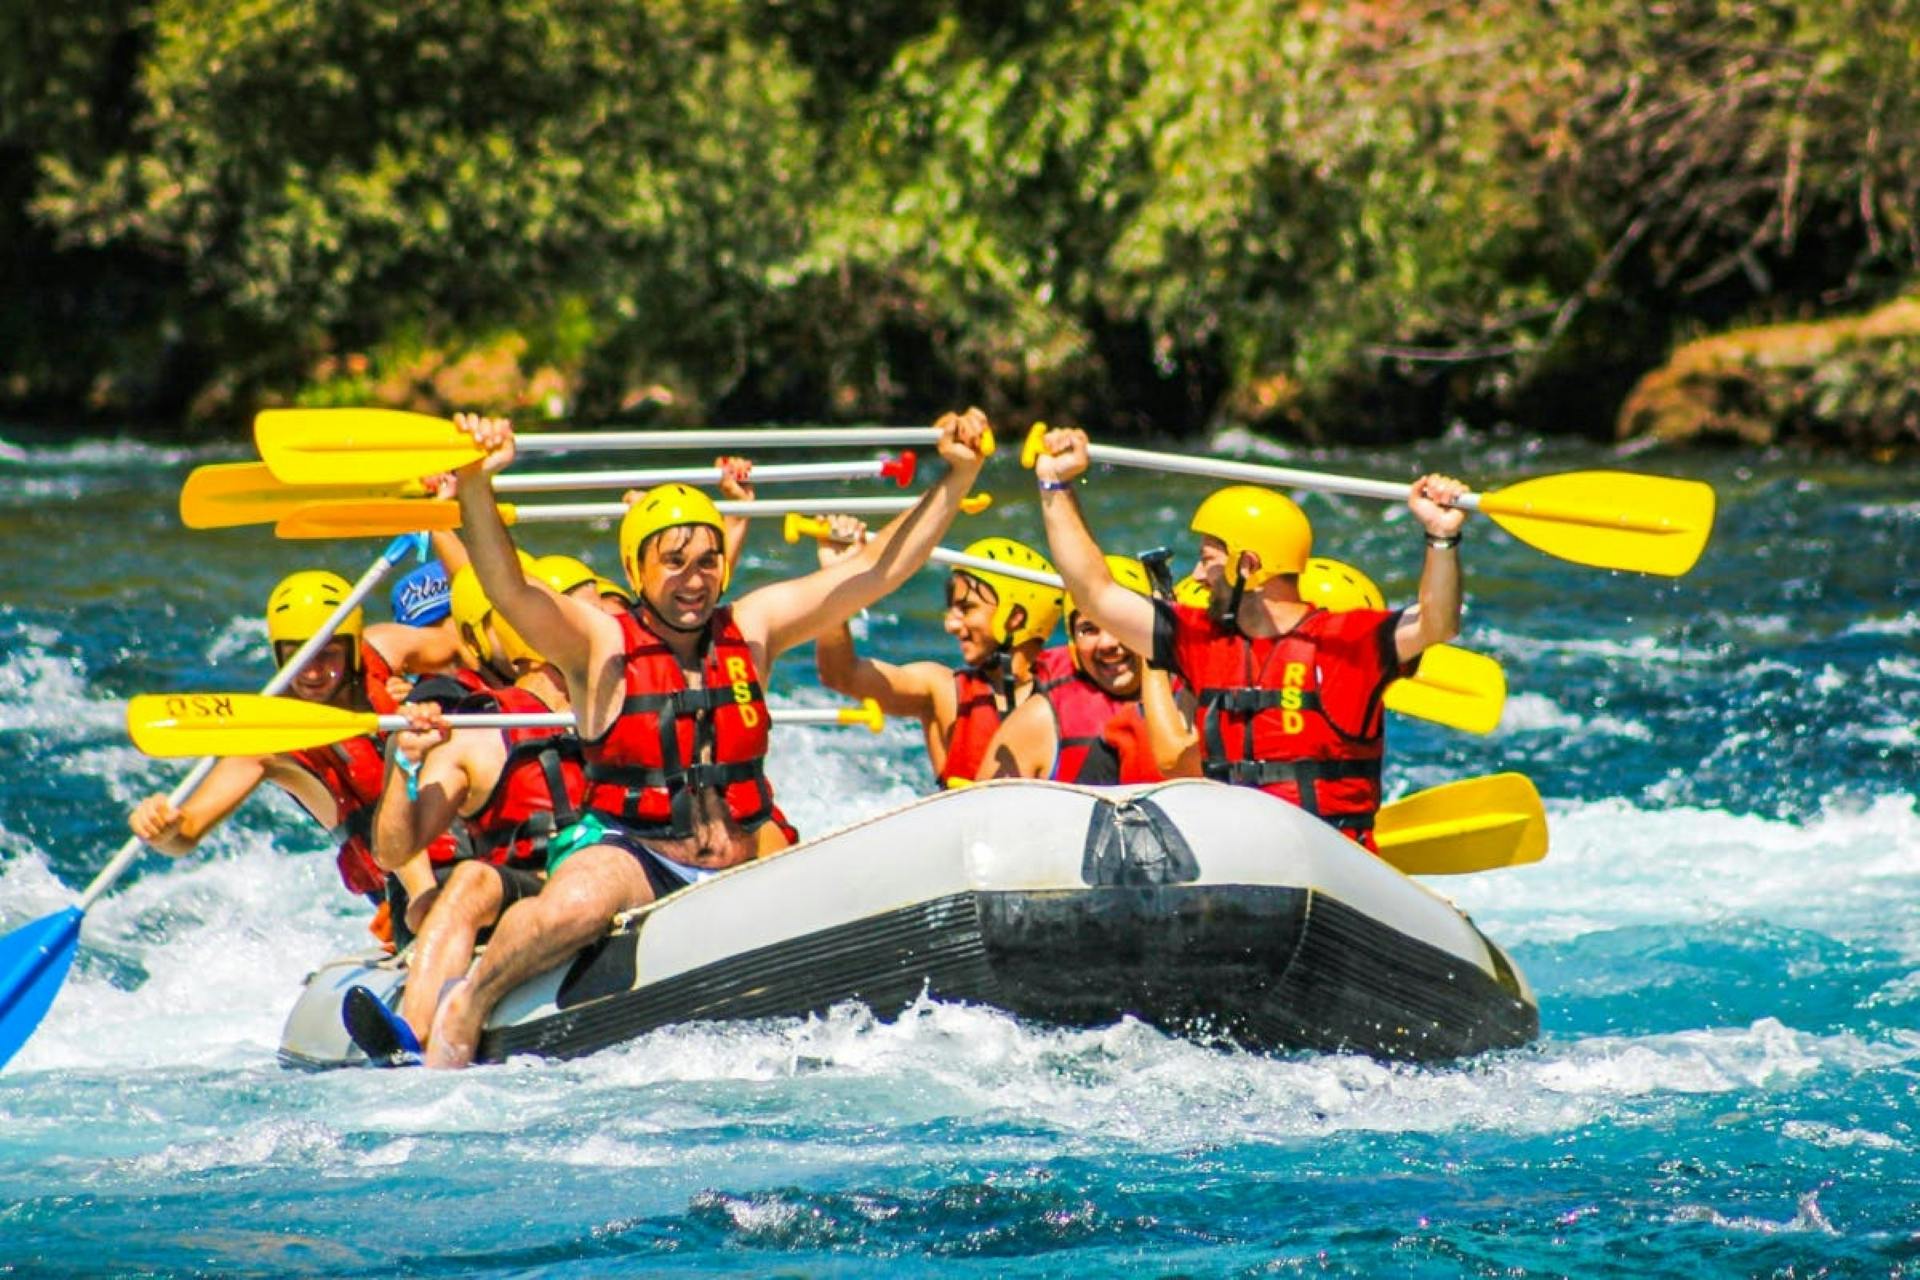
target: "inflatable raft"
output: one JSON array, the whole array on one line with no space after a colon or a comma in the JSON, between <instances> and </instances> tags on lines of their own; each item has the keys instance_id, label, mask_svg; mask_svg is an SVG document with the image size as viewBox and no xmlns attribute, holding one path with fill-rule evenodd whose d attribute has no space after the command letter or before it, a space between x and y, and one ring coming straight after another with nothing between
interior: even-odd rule
<instances>
[{"instance_id":1,"label":"inflatable raft","mask_svg":"<svg viewBox=\"0 0 1920 1280\"><path fill-rule=\"evenodd\" d=\"M583 1055L676 1022L803 1015L854 1000L890 1016L926 992L943 1000L985 1003L1028 1018L1070 1025L1107 1025L1129 1014L1170 1032L1266 1050L1354 1051L1390 1059L1437 1060L1526 1044L1538 1033L1538 1009L1530 988L1505 954L1452 905L1297 808L1252 790L1190 780L1141 787L1088 789L1046 782L1002 781L932 796L707 880L616 921L608 936L560 968L520 986L498 1006L481 1040L479 1059ZM365 1064L341 1025L343 993L359 983L396 1005L406 969L391 957L332 961L310 977L282 1033L281 1060L304 1068Z\"/></svg>"}]
</instances>

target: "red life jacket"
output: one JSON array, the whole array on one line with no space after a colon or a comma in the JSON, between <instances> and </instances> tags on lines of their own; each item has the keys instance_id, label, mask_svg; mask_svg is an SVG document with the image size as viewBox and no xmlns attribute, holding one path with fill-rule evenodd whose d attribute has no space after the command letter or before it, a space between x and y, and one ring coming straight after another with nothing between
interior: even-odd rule
<instances>
[{"instance_id":1,"label":"red life jacket","mask_svg":"<svg viewBox=\"0 0 1920 1280\"><path fill-rule=\"evenodd\" d=\"M1323 642L1333 626L1371 630L1391 626L1395 615L1377 611L1352 611L1338 615L1315 609L1285 635L1250 639L1212 620L1204 611L1175 605L1177 660L1198 695L1197 725L1202 741L1205 777L1232 784L1253 786L1295 804L1372 846L1370 832L1379 805L1384 733L1380 696L1393 674L1384 661L1363 668ZM1341 680L1372 683L1358 734L1348 734L1325 713L1322 691Z\"/></svg>"},{"instance_id":2,"label":"red life jacket","mask_svg":"<svg viewBox=\"0 0 1920 1280\"><path fill-rule=\"evenodd\" d=\"M359 646L364 677L363 682L369 706L379 714L395 714L398 710L398 704L388 691L387 682L396 672L381 653L372 645L362 641Z\"/></svg>"},{"instance_id":3,"label":"red life jacket","mask_svg":"<svg viewBox=\"0 0 1920 1280\"><path fill-rule=\"evenodd\" d=\"M936 781L945 788L956 779L972 783L985 760L986 747L1013 706L1001 707L999 682L984 676L978 668L967 667L953 670L956 705L955 718L948 735L946 762ZM1070 655L1063 646L1042 651L1036 655L1030 672L1035 692L1042 692L1075 675Z\"/></svg>"},{"instance_id":4,"label":"red life jacket","mask_svg":"<svg viewBox=\"0 0 1920 1280\"><path fill-rule=\"evenodd\" d=\"M1108 693L1086 675L1077 673L1071 678L1040 691L1054 715L1058 745L1050 779L1089 785L1112 785L1124 782L1159 781L1162 777L1149 752L1142 758L1145 724L1138 699L1123 699ZM1141 733L1110 732L1116 721L1137 721Z\"/></svg>"},{"instance_id":5,"label":"red life jacket","mask_svg":"<svg viewBox=\"0 0 1920 1280\"><path fill-rule=\"evenodd\" d=\"M798 837L776 807L763 764L769 740L770 715L748 644L734 622L730 606L715 609L702 639L703 689L690 689L673 650L631 610L618 618L626 642L625 697L618 718L601 739L584 743L587 808L644 836L678 838L693 835L693 796L702 789L718 790L733 821L749 834L771 819L793 840Z\"/></svg>"},{"instance_id":6,"label":"red life jacket","mask_svg":"<svg viewBox=\"0 0 1920 1280\"><path fill-rule=\"evenodd\" d=\"M545 870L549 840L556 831L579 820L587 787L579 740L570 732L532 726L501 729L509 751L494 787L479 810L464 820L473 855L488 862L521 869ZM542 713L550 710L536 695L517 687L489 691L461 705L460 711L482 710L482 699L503 713Z\"/></svg>"},{"instance_id":7,"label":"red life jacket","mask_svg":"<svg viewBox=\"0 0 1920 1280\"><path fill-rule=\"evenodd\" d=\"M374 736L364 736L286 754L320 781L335 802L338 816L330 834L340 843L336 862L343 884L353 893L362 895L377 903L383 901L387 873L373 857L371 847L373 815L383 789L385 764L383 744ZM430 859L436 863L450 862L459 855L459 847L452 833L445 833L427 846Z\"/></svg>"}]
</instances>

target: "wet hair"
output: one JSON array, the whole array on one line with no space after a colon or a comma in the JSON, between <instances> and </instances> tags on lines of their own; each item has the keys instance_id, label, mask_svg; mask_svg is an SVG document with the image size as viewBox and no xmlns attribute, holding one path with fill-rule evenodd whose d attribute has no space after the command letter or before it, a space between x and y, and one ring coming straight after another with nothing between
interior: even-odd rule
<instances>
[{"instance_id":1,"label":"wet hair","mask_svg":"<svg viewBox=\"0 0 1920 1280\"><path fill-rule=\"evenodd\" d=\"M956 571L949 576L946 593L945 603L946 609L952 609L978 598L990 604L998 604L998 595L989 584L974 575L961 571Z\"/></svg>"}]
</instances>

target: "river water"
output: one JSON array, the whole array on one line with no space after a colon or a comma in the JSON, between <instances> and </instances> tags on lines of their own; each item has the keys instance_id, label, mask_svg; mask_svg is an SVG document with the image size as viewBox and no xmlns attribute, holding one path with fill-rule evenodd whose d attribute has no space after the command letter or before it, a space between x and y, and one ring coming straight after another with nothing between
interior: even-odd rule
<instances>
[{"instance_id":1,"label":"river water","mask_svg":"<svg viewBox=\"0 0 1920 1280\"><path fill-rule=\"evenodd\" d=\"M1226 442L1298 466L1399 479L1441 465L1485 486L1558 471L1617 466L1711 480L1722 500L1714 541L1695 573L1676 582L1556 562L1477 520L1469 527L1467 644L1502 661L1513 689L1501 729L1482 739L1402 720L1390 728L1392 793L1504 768L1527 771L1548 800L1553 850L1540 865L1433 882L1507 947L1538 989L1544 1034L1534 1047L1440 1067L1385 1066L1357 1056L1257 1056L1188 1044L1134 1023L1081 1031L1025 1024L992 1010L924 1001L890 1023L852 1006L805 1020L674 1028L573 1063L516 1062L466 1073L290 1073L274 1063L280 1023L307 971L365 939L316 829L283 800L257 796L191 860L144 859L88 914L78 964L43 1026L0 1077L0 1274L825 1275L1920 1275L1920 489L1909 470L1770 455L1614 452L1517 436L1456 438L1415 451L1295 453ZM141 758L123 736L122 700L139 691L258 688L268 672L260 607L281 574L315 564L357 577L380 543L277 544L261 530L187 532L174 507L188 470L238 453L48 438L14 427L0 450L0 930L63 907L120 843L129 804L176 781L182 765ZM811 832L903 802L924 786L916 730L896 723L884 732L781 729L772 773L791 816ZM1093 523L1113 548L1190 547L1183 523L1207 482L1098 471L1084 492ZM1404 602L1421 552L1405 510L1307 495L1322 551L1359 563ZM931 572L865 621L875 652L947 658ZM1038 533L1029 481L1005 458L986 477L1001 501L966 532ZM612 564L610 531L546 525L527 544ZM775 669L775 700L822 703L805 651ZM761 530L741 578L747 587L800 562Z\"/></svg>"}]
</instances>

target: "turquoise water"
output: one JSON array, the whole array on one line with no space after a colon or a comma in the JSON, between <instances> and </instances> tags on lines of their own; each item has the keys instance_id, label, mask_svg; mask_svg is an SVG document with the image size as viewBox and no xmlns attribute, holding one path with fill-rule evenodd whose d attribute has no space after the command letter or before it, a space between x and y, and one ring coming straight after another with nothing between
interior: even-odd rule
<instances>
[{"instance_id":1,"label":"turquoise water","mask_svg":"<svg viewBox=\"0 0 1920 1280\"><path fill-rule=\"evenodd\" d=\"M256 798L191 861L147 857L88 915L77 968L39 1032L0 1077L0 1273L28 1275L1206 1275L1920 1275L1920 1261L1920 494L1909 471L1753 454L1640 455L1514 437L1454 439L1413 453L1279 453L1292 465L1396 478L1442 464L1480 483L1614 465L1710 479L1723 501L1714 543L1694 574L1677 582L1603 573L1553 561L1476 520L1468 538L1469 644L1502 660L1514 690L1500 731L1483 740L1395 721L1389 775L1395 794L1503 767L1525 770L1548 798L1554 849L1540 865L1435 882L1510 950L1539 992L1544 1035L1535 1047L1444 1067L1387 1066L1352 1057L1264 1057L1195 1047L1132 1023L1083 1031L1024 1024L991 1010L924 1002L889 1024L851 1006L811 1020L671 1029L575 1063L516 1062L466 1073L287 1073L273 1063L280 1023L305 973L365 939L317 831L282 800ZM281 574L314 563L356 577L379 544L276 544L259 531L186 532L173 507L190 467L238 455L109 441L54 443L0 429L0 923L5 930L62 907L120 843L130 802L177 780L181 766L142 759L124 739L121 700L138 691L258 687L267 677L260 603ZM774 774L790 813L811 832L903 802L923 785L915 730L895 723L883 734L783 729ZM1175 544L1205 482L1100 472L1084 492L1096 526L1117 549ZM1307 496L1323 551L1357 561L1404 601L1420 548L1403 510ZM934 574L868 618L869 644L888 655L946 657ZM1028 483L1003 459L988 474L1000 502L971 532L1036 530ZM612 561L608 531L541 526L527 545ZM823 702L804 652L776 668L776 698ZM763 531L749 552L746 586L799 562Z\"/></svg>"}]
</instances>

